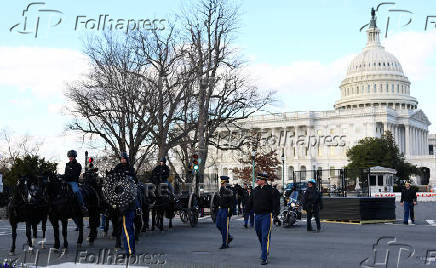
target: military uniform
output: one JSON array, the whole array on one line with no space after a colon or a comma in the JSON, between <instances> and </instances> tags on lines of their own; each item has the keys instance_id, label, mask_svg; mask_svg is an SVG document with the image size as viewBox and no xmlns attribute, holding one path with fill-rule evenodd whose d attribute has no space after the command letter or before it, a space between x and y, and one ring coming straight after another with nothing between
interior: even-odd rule
<instances>
[{"instance_id":1,"label":"military uniform","mask_svg":"<svg viewBox=\"0 0 436 268\"><path fill-rule=\"evenodd\" d=\"M280 211L280 205L279 201L276 197L276 194L271 185L266 184L262 186L256 186L253 190L247 208L249 210L253 210L255 214L255 230L261 247L262 255L261 253L262 264L267 264L267 259L270 252L271 230L273 221L273 217L279 215ZM257 180L267 180L267 176L264 172L258 175Z\"/></svg>"},{"instance_id":2,"label":"military uniform","mask_svg":"<svg viewBox=\"0 0 436 268\"><path fill-rule=\"evenodd\" d=\"M222 244L220 249L228 248L229 243L234 239L230 234L229 226L231 217L233 213L235 202L235 197L231 188L231 187L223 185L224 183L228 183L229 179L227 176L221 176L221 181L222 185L219 192L219 207L216 218L216 227L220 230L222 238Z\"/></svg>"}]
</instances>

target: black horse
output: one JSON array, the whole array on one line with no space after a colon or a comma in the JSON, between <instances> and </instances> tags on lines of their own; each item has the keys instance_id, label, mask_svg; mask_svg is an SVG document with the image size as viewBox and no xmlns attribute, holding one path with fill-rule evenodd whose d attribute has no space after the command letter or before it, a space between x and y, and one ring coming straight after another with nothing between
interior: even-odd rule
<instances>
[{"instance_id":1,"label":"black horse","mask_svg":"<svg viewBox=\"0 0 436 268\"><path fill-rule=\"evenodd\" d=\"M78 202L75 195L69 185L58 176L51 176L47 186L47 191L49 203L49 218L54 230L54 249L60 249L59 228L59 220L62 225L62 233L64 241L64 250L68 249L67 230L68 219L73 219L77 225L79 233L77 241L77 247L81 247L83 240L83 216ZM99 199L95 190L90 186L86 184L78 185L88 209L90 221L89 220L90 228L89 243L92 245L97 235L97 231L99 220Z\"/></svg>"},{"instance_id":2,"label":"black horse","mask_svg":"<svg viewBox=\"0 0 436 268\"><path fill-rule=\"evenodd\" d=\"M43 239L41 243L44 248L46 229L46 225L48 210L48 202L43 179L34 177L32 178L20 178L17 184L16 188L8 205L8 209L9 221L12 228L12 243L10 251L10 255L14 254L16 246L17 226L19 222L26 222L26 236L27 236L29 251L33 250L33 244L37 237L37 226L39 222L42 222ZM33 239L31 239L31 232L33 229Z\"/></svg>"},{"instance_id":3,"label":"black horse","mask_svg":"<svg viewBox=\"0 0 436 268\"><path fill-rule=\"evenodd\" d=\"M151 230L154 231L156 225L161 232L165 228L163 227L164 215L169 221L169 228L172 228L172 220L175 215L175 202L174 195L170 192L166 186L168 184L162 183L154 184L155 188L154 193L149 197L153 200L153 204L151 205L152 215L152 225Z\"/></svg>"}]
</instances>

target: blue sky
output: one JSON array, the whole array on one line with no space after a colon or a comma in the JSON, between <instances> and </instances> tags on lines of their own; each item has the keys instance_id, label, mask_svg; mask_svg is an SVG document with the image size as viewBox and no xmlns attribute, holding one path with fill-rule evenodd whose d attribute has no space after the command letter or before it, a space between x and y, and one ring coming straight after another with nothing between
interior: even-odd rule
<instances>
[{"instance_id":1,"label":"blue sky","mask_svg":"<svg viewBox=\"0 0 436 268\"><path fill-rule=\"evenodd\" d=\"M339 96L339 85L345 74L347 64L366 44L366 32L359 32L360 27L369 22L371 6L378 6L381 1L322 0L304 1L278 0L274 1L238 0L242 10L241 25L235 43L248 60L248 65L261 88L276 90L281 101L270 107L271 111L289 111L330 110ZM114 19L168 19L183 6L183 1L171 0L152 1L148 0L104 1L100 0L88 1L61 1L47 0L37 8L59 10L62 14L52 12L41 15L37 38L32 34L20 34L16 30L22 30L23 20L22 11L32 1L3 1L0 19L0 122L0 128L8 128L18 134L29 134L44 138L48 141L57 140L54 147L46 150L47 154L64 155L58 151L65 141L63 132L68 118L60 113L66 104L63 94L66 82L73 80L86 70L81 50L81 38L97 31L80 27L78 31L74 30L77 16L84 16L88 19L98 19L99 15L107 14ZM432 0L410 1L394 1L395 5L382 7L378 15L378 24L384 36L387 17L390 17L388 36L383 43L389 51L399 58L405 72L412 83L411 94L418 99L420 108L426 113L431 121L436 122L436 112L433 106L436 99L435 81L436 61L436 30L433 23L424 31L427 16L436 15L436 1ZM39 13L28 11L28 31ZM414 13L388 12L388 8L407 10ZM48 23L53 23L62 18L61 24L48 28ZM412 22L407 27L402 27L410 18ZM47 21L47 14L52 14L51 21ZM436 133L436 126L431 126L431 131ZM22 23L11 31L10 27Z\"/></svg>"}]
</instances>

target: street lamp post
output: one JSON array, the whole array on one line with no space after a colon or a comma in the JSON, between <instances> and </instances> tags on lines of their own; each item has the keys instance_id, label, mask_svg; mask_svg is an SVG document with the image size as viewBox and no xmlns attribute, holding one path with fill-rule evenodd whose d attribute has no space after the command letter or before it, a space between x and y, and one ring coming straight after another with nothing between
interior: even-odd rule
<instances>
[{"instance_id":1,"label":"street lamp post","mask_svg":"<svg viewBox=\"0 0 436 268\"><path fill-rule=\"evenodd\" d=\"M282 153L281 157L282 163L282 181L283 193L285 189L284 180L285 175L284 174L285 164L285 160L284 149L282 149Z\"/></svg>"},{"instance_id":2,"label":"street lamp post","mask_svg":"<svg viewBox=\"0 0 436 268\"><path fill-rule=\"evenodd\" d=\"M254 148L251 153L252 153L252 186L254 189L255 185L255 161L256 151Z\"/></svg>"}]
</instances>

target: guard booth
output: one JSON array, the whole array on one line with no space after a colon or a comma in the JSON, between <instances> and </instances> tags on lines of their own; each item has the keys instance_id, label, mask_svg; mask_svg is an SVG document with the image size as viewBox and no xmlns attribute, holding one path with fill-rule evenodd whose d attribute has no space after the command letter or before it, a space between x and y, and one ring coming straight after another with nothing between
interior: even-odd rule
<instances>
[{"instance_id":1,"label":"guard booth","mask_svg":"<svg viewBox=\"0 0 436 268\"><path fill-rule=\"evenodd\" d=\"M375 167L370 167L368 176L370 188L370 194L376 193L393 192L394 179L393 176L398 172L394 169L377 166Z\"/></svg>"}]
</instances>

